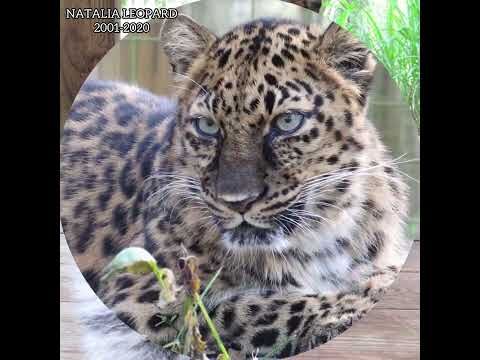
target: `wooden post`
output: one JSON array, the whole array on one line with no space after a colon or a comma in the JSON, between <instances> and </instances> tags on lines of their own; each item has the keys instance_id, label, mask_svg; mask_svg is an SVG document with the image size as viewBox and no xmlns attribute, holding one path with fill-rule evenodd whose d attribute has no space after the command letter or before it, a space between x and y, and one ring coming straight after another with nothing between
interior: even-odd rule
<instances>
[{"instance_id":1,"label":"wooden post","mask_svg":"<svg viewBox=\"0 0 480 360\"><path fill-rule=\"evenodd\" d=\"M102 58L114 45L117 38L117 34L111 33L94 33L93 30L94 23L99 21L110 22L118 21L113 19L104 20L90 19L66 19L65 14L65 8L116 8L118 0L61 0L60 5L60 113L60 134L62 134L63 125L68 115L71 105L81 86L95 66Z\"/></svg>"}]
</instances>

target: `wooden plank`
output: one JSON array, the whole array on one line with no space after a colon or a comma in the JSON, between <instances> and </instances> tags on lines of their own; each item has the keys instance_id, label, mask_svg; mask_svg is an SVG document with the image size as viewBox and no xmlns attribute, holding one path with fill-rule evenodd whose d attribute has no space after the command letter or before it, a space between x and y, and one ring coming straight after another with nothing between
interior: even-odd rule
<instances>
[{"instance_id":1,"label":"wooden plank","mask_svg":"<svg viewBox=\"0 0 480 360\"><path fill-rule=\"evenodd\" d=\"M71 105L81 86L87 77L101 58L114 46L116 34L112 33L93 33L93 25L99 20L93 19L65 19L65 8L114 8L116 5L116 0L65 0L60 2L60 106L61 130L68 115ZM108 22L114 22L114 19L102 20Z\"/></svg>"},{"instance_id":2,"label":"wooden plank","mask_svg":"<svg viewBox=\"0 0 480 360\"><path fill-rule=\"evenodd\" d=\"M61 334L60 341L60 360L83 360L84 357L81 345L82 334L86 331L82 326L76 314L76 309L81 303L76 296L75 288L79 287L88 286L86 282L76 284L74 288L74 281L79 279L75 276L81 273L77 267L66 242L64 234L60 235L60 330Z\"/></svg>"},{"instance_id":3,"label":"wooden plank","mask_svg":"<svg viewBox=\"0 0 480 360\"><path fill-rule=\"evenodd\" d=\"M84 359L82 353L81 354L80 350L62 350L60 353L60 360L80 360Z\"/></svg>"},{"instance_id":4,"label":"wooden plank","mask_svg":"<svg viewBox=\"0 0 480 360\"><path fill-rule=\"evenodd\" d=\"M420 288L419 283L420 273L400 273L392 286L390 287L382 300L376 304L375 309L411 310L420 310Z\"/></svg>"},{"instance_id":5,"label":"wooden plank","mask_svg":"<svg viewBox=\"0 0 480 360\"><path fill-rule=\"evenodd\" d=\"M67 359L65 358L74 359L80 359L83 352L81 345L81 339L82 333L80 329L80 325L75 321L69 321L66 314L61 311L61 315L62 319L60 325L61 336L60 341L60 347L61 359ZM62 357L62 353L71 354L75 354L74 357L67 355Z\"/></svg>"},{"instance_id":6,"label":"wooden plank","mask_svg":"<svg viewBox=\"0 0 480 360\"><path fill-rule=\"evenodd\" d=\"M419 272L420 270L420 243L419 241L415 241L411 249L408 257L404 265L401 270L403 272Z\"/></svg>"},{"instance_id":7,"label":"wooden plank","mask_svg":"<svg viewBox=\"0 0 480 360\"><path fill-rule=\"evenodd\" d=\"M60 331L61 335L60 340L60 360L81 360L83 352L81 348L81 339L83 330L80 323L75 317L74 309L65 302L60 302Z\"/></svg>"},{"instance_id":8,"label":"wooden plank","mask_svg":"<svg viewBox=\"0 0 480 360\"><path fill-rule=\"evenodd\" d=\"M344 333L326 344L306 353L299 355L293 358L297 360L304 359L341 360L343 359L354 360L406 360L419 359L419 310L384 310L376 308L369 313Z\"/></svg>"}]
</instances>

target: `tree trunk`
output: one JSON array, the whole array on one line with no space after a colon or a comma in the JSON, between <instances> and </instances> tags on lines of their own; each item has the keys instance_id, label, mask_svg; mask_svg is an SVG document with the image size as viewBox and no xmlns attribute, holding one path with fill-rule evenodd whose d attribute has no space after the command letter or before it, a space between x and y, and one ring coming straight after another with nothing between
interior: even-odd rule
<instances>
[{"instance_id":1,"label":"tree trunk","mask_svg":"<svg viewBox=\"0 0 480 360\"><path fill-rule=\"evenodd\" d=\"M65 14L65 8L95 8L100 9L115 8L117 5L117 0L62 0L60 3L60 122L60 133L62 135L63 125L68 116L71 105L81 86L95 66L114 45L118 34L110 33L94 33L93 30L94 23L101 21L106 22L114 22L117 20L111 19L104 20L92 19L66 19Z\"/></svg>"}]
</instances>

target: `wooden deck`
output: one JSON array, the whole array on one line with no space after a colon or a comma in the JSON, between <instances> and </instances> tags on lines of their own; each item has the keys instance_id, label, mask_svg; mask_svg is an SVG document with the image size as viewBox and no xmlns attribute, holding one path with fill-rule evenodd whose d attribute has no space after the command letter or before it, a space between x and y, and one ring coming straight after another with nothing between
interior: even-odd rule
<instances>
[{"instance_id":1,"label":"wooden deck","mask_svg":"<svg viewBox=\"0 0 480 360\"><path fill-rule=\"evenodd\" d=\"M383 300L363 319L359 321L350 329L330 342L309 352L297 356L291 359L301 360L319 359L326 360L340 360L344 359L353 360L408 360L419 359L419 329L420 325L419 264L420 244L417 240L413 246L409 258L397 280ZM75 307L78 303L75 297L73 288L74 274L79 271L67 246L64 236L60 230L60 277L61 283L60 302L61 320L60 318L61 337L60 360L83 360L80 348L80 338L82 329L75 316Z\"/></svg>"}]
</instances>

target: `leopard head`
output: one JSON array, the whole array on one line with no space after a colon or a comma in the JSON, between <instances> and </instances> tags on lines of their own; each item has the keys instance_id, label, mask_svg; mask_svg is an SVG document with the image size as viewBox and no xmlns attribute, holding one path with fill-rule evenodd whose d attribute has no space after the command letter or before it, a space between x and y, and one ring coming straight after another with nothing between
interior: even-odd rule
<instances>
[{"instance_id":1,"label":"leopard head","mask_svg":"<svg viewBox=\"0 0 480 360\"><path fill-rule=\"evenodd\" d=\"M351 206L351 197L362 177L353 175L367 162L366 149L369 141L365 131L365 116L368 91L376 64L369 51L346 31L332 23L324 32L318 25L307 25L281 20L261 19L239 26L219 38L187 16L181 15L177 18L166 21L161 31L161 42L172 67L176 86L182 89L178 93L178 115L175 141L178 155L185 172L198 181L198 193L222 235L224 246L232 248L267 248L281 249L302 246L314 228L325 226L325 222L341 216L343 207ZM313 244L320 239L310 237L308 241Z\"/></svg>"}]
</instances>

